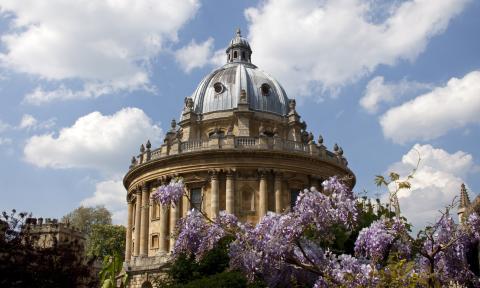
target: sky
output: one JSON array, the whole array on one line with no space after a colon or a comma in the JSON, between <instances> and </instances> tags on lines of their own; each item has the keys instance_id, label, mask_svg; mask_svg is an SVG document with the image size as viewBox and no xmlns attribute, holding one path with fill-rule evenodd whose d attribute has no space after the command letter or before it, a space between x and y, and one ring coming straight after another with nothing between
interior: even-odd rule
<instances>
[{"instance_id":1,"label":"sky","mask_svg":"<svg viewBox=\"0 0 480 288\"><path fill-rule=\"evenodd\" d=\"M480 1L468 0L366 0L303 0L228 1L174 0L0 0L0 211L14 209L32 212L34 216L59 218L79 206L103 205L112 211L114 223L124 224L126 220L126 193L121 181L140 145L149 139L155 148L159 146L171 120L179 117L184 97L191 95L202 78L226 62L225 49L239 27L253 49L252 62L278 80L284 87L289 97L297 99L297 110L317 139L322 134L328 149L338 142L357 178L355 192L372 197L385 197L387 189L375 187L374 176L395 171L405 177L415 168L420 156L421 160L412 182L412 189L401 191L399 197L402 212L417 227L433 222L439 210L458 196L461 183L465 183L472 199L480 192L480 36Z\"/></svg>"}]
</instances>

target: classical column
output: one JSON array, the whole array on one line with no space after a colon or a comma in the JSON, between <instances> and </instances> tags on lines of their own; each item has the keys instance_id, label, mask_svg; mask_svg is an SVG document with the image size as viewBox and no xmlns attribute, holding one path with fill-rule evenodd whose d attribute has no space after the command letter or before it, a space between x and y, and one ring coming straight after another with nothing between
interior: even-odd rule
<instances>
[{"instance_id":1,"label":"classical column","mask_svg":"<svg viewBox=\"0 0 480 288\"><path fill-rule=\"evenodd\" d=\"M161 252L168 252L168 244L167 240L168 236L168 224L169 208L168 206L160 205L160 236L159 234L160 240L159 247Z\"/></svg>"},{"instance_id":2,"label":"classical column","mask_svg":"<svg viewBox=\"0 0 480 288\"><path fill-rule=\"evenodd\" d=\"M149 188L147 183L145 183L142 187L142 207L141 224L140 247L140 256L144 256L144 257L148 256L148 250L149 222Z\"/></svg>"},{"instance_id":3,"label":"classical column","mask_svg":"<svg viewBox=\"0 0 480 288\"><path fill-rule=\"evenodd\" d=\"M280 172L276 172L275 175L274 185L275 201L275 212L277 213L281 213L282 207L282 175Z\"/></svg>"},{"instance_id":4,"label":"classical column","mask_svg":"<svg viewBox=\"0 0 480 288\"><path fill-rule=\"evenodd\" d=\"M266 215L268 209L268 205L267 184L267 179L265 171L260 171L259 192L259 216L260 218Z\"/></svg>"},{"instance_id":5,"label":"classical column","mask_svg":"<svg viewBox=\"0 0 480 288\"><path fill-rule=\"evenodd\" d=\"M218 173L214 170L211 174L211 215L209 215L213 218L217 217L217 216L219 212L219 188Z\"/></svg>"},{"instance_id":6,"label":"classical column","mask_svg":"<svg viewBox=\"0 0 480 288\"><path fill-rule=\"evenodd\" d=\"M175 237L174 239L176 225L179 218L180 207L178 202L176 205L171 205L170 208L170 231L169 246L169 250L172 251L173 251L174 246L175 242Z\"/></svg>"},{"instance_id":7,"label":"classical column","mask_svg":"<svg viewBox=\"0 0 480 288\"><path fill-rule=\"evenodd\" d=\"M133 204L131 199L127 200L128 206L128 216L126 234L126 244L125 261L130 261L131 257L132 239L133 214Z\"/></svg>"},{"instance_id":8,"label":"classical column","mask_svg":"<svg viewBox=\"0 0 480 288\"><path fill-rule=\"evenodd\" d=\"M141 227L140 229L141 223L141 213L142 197L141 190L137 188L136 192L135 211L135 231L134 252L134 256L139 256L140 248L140 233Z\"/></svg>"},{"instance_id":9,"label":"classical column","mask_svg":"<svg viewBox=\"0 0 480 288\"><path fill-rule=\"evenodd\" d=\"M234 177L232 172L228 172L226 176L226 211L231 214L234 214Z\"/></svg>"}]
</instances>

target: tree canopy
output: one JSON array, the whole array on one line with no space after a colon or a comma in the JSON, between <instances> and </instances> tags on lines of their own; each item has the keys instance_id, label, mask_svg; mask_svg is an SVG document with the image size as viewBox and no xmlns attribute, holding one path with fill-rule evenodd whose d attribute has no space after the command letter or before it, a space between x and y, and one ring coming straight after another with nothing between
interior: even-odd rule
<instances>
[{"instance_id":1,"label":"tree canopy","mask_svg":"<svg viewBox=\"0 0 480 288\"><path fill-rule=\"evenodd\" d=\"M98 224L112 224L112 213L103 206L89 207L80 206L71 212L66 215L62 217L62 222L69 222L72 226L76 227L88 235L89 235L93 225Z\"/></svg>"}]
</instances>

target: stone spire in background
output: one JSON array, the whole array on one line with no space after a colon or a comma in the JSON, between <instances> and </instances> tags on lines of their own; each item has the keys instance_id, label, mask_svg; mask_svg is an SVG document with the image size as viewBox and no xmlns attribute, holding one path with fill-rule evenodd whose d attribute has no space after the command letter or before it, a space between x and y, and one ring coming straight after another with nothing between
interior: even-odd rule
<instances>
[{"instance_id":1,"label":"stone spire in background","mask_svg":"<svg viewBox=\"0 0 480 288\"><path fill-rule=\"evenodd\" d=\"M471 203L469 197L468 192L466 188L464 183L463 182L461 186L460 197L460 202L458 208L458 212L459 222L463 224L465 213L467 209L470 205Z\"/></svg>"}]
</instances>

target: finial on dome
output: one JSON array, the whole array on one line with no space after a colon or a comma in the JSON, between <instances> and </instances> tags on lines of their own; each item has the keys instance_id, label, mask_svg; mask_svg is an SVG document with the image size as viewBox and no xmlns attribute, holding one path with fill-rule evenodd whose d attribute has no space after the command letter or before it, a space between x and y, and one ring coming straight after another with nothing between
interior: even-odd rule
<instances>
[{"instance_id":1,"label":"finial on dome","mask_svg":"<svg viewBox=\"0 0 480 288\"><path fill-rule=\"evenodd\" d=\"M226 51L227 57L227 63L240 62L251 63L251 57L252 51L248 42L247 38L242 37L240 28L237 27L236 34L230 42L230 44Z\"/></svg>"}]
</instances>

